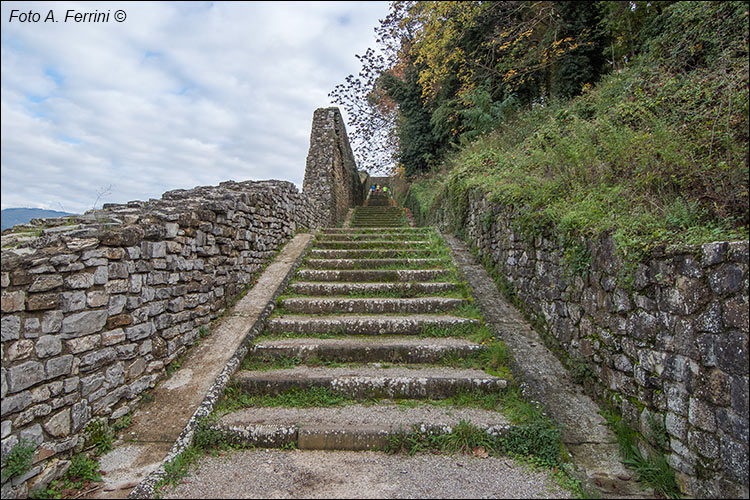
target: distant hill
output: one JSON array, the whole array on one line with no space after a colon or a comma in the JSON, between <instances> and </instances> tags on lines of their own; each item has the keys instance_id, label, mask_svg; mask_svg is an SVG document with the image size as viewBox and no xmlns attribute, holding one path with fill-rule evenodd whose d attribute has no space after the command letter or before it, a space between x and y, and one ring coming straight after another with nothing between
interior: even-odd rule
<instances>
[{"instance_id":1,"label":"distant hill","mask_svg":"<svg viewBox=\"0 0 750 500\"><path fill-rule=\"evenodd\" d=\"M75 214L52 210L48 210L35 208L9 208L0 210L1 220L1 231L19 224L27 223L34 218L46 218L70 216Z\"/></svg>"}]
</instances>

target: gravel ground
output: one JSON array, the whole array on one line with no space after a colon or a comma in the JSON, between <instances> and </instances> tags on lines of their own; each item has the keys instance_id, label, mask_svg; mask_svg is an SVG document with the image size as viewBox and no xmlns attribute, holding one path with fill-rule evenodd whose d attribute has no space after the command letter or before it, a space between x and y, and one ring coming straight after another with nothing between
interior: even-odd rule
<instances>
[{"instance_id":1,"label":"gravel ground","mask_svg":"<svg viewBox=\"0 0 750 500\"><path fill-rule=\"evenodd\" d=\"M163 490L160 498L570 498L570 493L559 488L546 471L534 470L506 458L477 458L459 455L418 454L412 457L405 455L389 455L379 452L354 452L258 450L250 451L232 451L224 456L202 458L198 465L176 488Z\"/></svg>"}]
</instances>

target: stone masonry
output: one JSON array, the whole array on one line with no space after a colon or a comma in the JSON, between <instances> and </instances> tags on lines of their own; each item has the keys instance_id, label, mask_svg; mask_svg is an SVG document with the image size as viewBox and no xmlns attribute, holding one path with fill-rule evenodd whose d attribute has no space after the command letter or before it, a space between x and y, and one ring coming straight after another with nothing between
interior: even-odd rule
<instances>
[{"instance_id":1,"label":"stone masonry","mask_svg":"<svg viewBox=\"0 0 750 500\"><path fill-rule=\"evenodd\" d=\"M324 226L337 226L346 216L348 208L362 204L364 191L355 163L342 118L338 108L321 108L315 111L305 174L303 191L318 203Z\"/></svg>"},{"instance_id":2,"label":"stone masonry","mask_svg":"<svg viewBox=\"0 0 750 500\"><path fill-rule=\"evenodd\" d=\"M467 210L454 210L449 200L438 199L428 221L450 229L460 228L464 238L511 284L517 297L574 366L590 372L586 385L601 402L613 404L633 427L655 446L660 434L667 437L668 461L675 470L682 490L697 497L748 497L748 241L715 242L692 248L668 248L655 251L651 259L636 266L632 287L623 286L622 275L627 272L611 237L581 242L589 261L585 272L578 274L571 269L563 247L553 237L528 238L515 224L521 209L497 205L478 192L469 197Z\"/></svg>"},{"instance_id":3,"label":"stone masonry","mask_svg":"<svg viewBox=\"0 0 750 500\"><path fill-rule=\"evenodd\" d=\"M2 498L25 497L30 489L45 486L68 470L70 452L83 446L83 431L93 417L120 418L136 406L142 394L165 375L165 367L199 338L199 330L213 320L247 288L284 243L298 231L326 226L332 214L345 213L357 197L353 189L328 199L322 212L317 192L299 193L291 182L275 181L224 182L216 186L166 192L161 199L115 204L74 217L36 220L5 231L2 238L2 411L2 467L10 451L21 441L34 446L33 466L26 474L12 478L3 477ZM318 120L313 122L310 156L323 161L319 136L332 133L337 139L335 151L328 144L326 153L336 157L328 165L346 164L346 175L357 173L352 162L341 163L342 150L351 152L341 123L341 130L316 131L314 127L327 126ZM322 183L313 179L317 172L306 172L305 183L313 190ZM341 117L335 108L315 111L318 115Z\"/></svg>"}]
</instances>

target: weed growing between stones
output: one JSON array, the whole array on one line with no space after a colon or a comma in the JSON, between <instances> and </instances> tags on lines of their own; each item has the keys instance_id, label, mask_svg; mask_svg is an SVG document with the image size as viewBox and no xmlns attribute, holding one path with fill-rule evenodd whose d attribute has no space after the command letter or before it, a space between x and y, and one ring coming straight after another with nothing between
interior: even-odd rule
<instances>
[{"instance_id":1,"label":"weed growing between stones","mask_svg":"<svg viewBox=\"0 0 750 500\"><path fill-rule=\"evenodd\" d=\"M638 447L639 435L618 415L613 412L602 411L602 413L617 439L623 463L634 471L639 479L663 495L670 498L680 498L680 491L675 479L674 472L667 462L663 454L659 453L648 454L645 458Z\"/></svg>"},{"instance_id":2,"label":"weed growing between stones","mask_svg":"<svg viewBox=\"0 0 750 500\"><path fill-rule=\"evenodd\" d=\"M247 356L241 364L240 369L242 370L255 371L262 371L293 368L303 363L302 359L296 356L292 357L284 356L277 356L264 355L260 356Z\"/></svg>"},{"instance_id":3,"label":"weed growing between stones","mask_svg":"<svg viewBox=\"0 0 750 500\"><path fill-rule=\"evenodd\" d=\"M191 445L172 460L164 464L164 469L165 473L155 486L154 490L157 498L160 498L161 489L168 485L175 487L181 479L187 476L189 471L189 466L195 462L200 457L201 453L198 447Z\"/></svg>"},{"instance_id":4,"label":"weed growing between stones","mask_svg":"<svg viewBox=\"0 0 750 500\"><path fill-rule=\"evenodd\" d=\"M2 469L2 481L4 482L11 478L23 475L30 470L32 463L32 458L35 447L25 439L20 439L9 451Z\"/></svg>"},{"instance_id":5,"label":"weed growing between stones","mask_svg":"<svg viewBox=\"0 0 750 500\"><path fill-rule=\"evenodd\" d=\"M46 488L37 490L30 492L30 498L59 498L66 496L78 490L85 490L87 485L92 482L101 482L102 480L98 462L82 453L72 456L71 465L62 478L54 481Z\"/></svg>"},{"instance_id":6,"label":"weed growing between stones","mask_svg":"<svg viewBox=\"0 0 750 500\"><path fill-rule=\"evenodd\" d=\"M168 486L176 487L181 480L189 474L191 466L202 456L209 454L216 457L220 452L241 448L253 450L254 446L240 445L234 443L222 432L214 428L213 425L216 413L211 416L202 419L197 425L193 435L192 443L185 450L170 461L164 464L165 473L155 486L154 491L157 499L161 497L161 491Z\"/></svg>"},{"instance_id":7,"label":"weed growing between stones","mask_svg":"<svg viewBox=\"0 0 750 500\"><path fill-rule=\"evenodd\" d=\"M282 393L273 395L252 395L245 393L236 385L229 385L225 390L225 397L218 402L213 413L219 415L249 407L299 407L303 408L340 406L357 402L354 398L346 395L340 394L326 387L313 387L302 389L294 387Z\"/></svg>"},{"instance_id":8,"label":"weed growing between stones","mask_svg":"<svg viewBox=\"0 0 750 500\"><path fill-rule=\"evenodd\" d=\"M112 445L114 438L114 430L105 419L94 419L89 422L84 431L86 447L94 447L96 450L96 455L98 456L108 452L112 449Z\"/></svg>"},{"instance_id":9,"label":"weed growing between stones","mask_svg":"<svg viewBox=\"0 0 750 500\"><path fill-rule=\"evenodd\" d=\"M119 418L112 424L112 428L114 432L118 432L125 429L131 425L132 419L130 414L126 414Z\"/></svg>"},{"instance_id":10,"label":"weed growing between stones","mask_svg":"<svg viewBox=\"0 0 750 500\"><path fill-rule=\"evenodd\" d=\"M166 377L169 378L178 370L180 369L182 360L184 360L183 359L182 355L179 359L176 359L167 365L166 370Z\"/></svg>"},{"instance_id":11,"label":"weed growing between stones","mask_svg":"<svg viewBox=\"0 0 750 500\"><path fill-rule=\"evenodd\" d=\"M547 418L539 417L532 421L511 427L506 435L500 436L491 434L463 419L449 433L435 434L415 426L408 432L400 432L389 436L384 451L390 454L404 452L414 455L419 452L429 451L452 454L459 453L481 457L506 455L515 458L519 458L539 466L550 468L558 466L561 462L561 449L560 431Z\"/></svg>"},{"instance_id":12,"label":"weed growing between stones","mask_svg":"<svg viewBox=\"0 0 750 500\"><path fill-rule=\"evenodd\" d=\"M583 386L588 380L596 380L596 375L591 367L582 357L569 358L568 367L569 371L574 381Z\"/></svg>"}]
</instances>

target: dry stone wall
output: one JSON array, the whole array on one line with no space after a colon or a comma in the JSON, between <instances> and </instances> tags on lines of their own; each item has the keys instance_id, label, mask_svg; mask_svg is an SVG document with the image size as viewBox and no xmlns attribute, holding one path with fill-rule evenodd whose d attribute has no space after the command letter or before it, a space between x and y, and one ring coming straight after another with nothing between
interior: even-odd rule
<instances>
[{"instance_id":1,"label":"dry stone wall","mask_svg":"<svg viewBox=\"0 0 750 500\"><path fill-rule=\"evenodd\" d=\"M160 200L108 206L80 217L39 220L4 232L2 242L2 446L3 466L10 451L21 439L35 447L33 468L25 475L3 482L2 498L25 494L26 480L48 482L59 473L57 462L49 459L81 445L82 431L93 416L115 419L131 411L143 393L165 375L165 367L199 337L200 328L210 322L250 284L277 250L299 229L319 227L321 220L314 203L287 181L250 181L166 192Z\"/></svg>"},{"instance_id":2,"label":"dry stone wall","mask_svg":"<svg viewBox=\"0 0 750 500\"><path fill-rule=\"evenodd\" d=\"M314 112L309 153L307 159L303 190L319 203L319 210L326 226L337 226L346 216L348 208L362 204L364 191L349 142L340 112L336 107L318 109Z\"/></svg>"},{"instance_id":3,"label":"dry stone wall","mask_svg":"<svg viewBox=\"0 0 750 500\"><path fill-rule=\"evenodd\" d=\"M138 403L140 396L165 374L165 367L199 337L200 331L246 288L286 241L299 229L313 229L339 221L363 195L341 116L336 108L316 110L305 182L309 190L300 194L292 183L280 181L226 182L216 186L166 192L160 200L110 205L82 216L39 220L4 231L2 242L2 410L2 466L6 468L8 455L22 443L34 447L32 468L19 476L2 478L2 498L24 497L30 488L44 487L66 471L71 450L82 447L84 430L93 417L120 418Z\"/></svg>"},{"instance_id":4,"label":"dry stone wall","mask_svg":"<svg viewBox=\"0 0 750 500\"><path fill-rule=\"evenodd\" d=\"M530 237L517 229L521 210L492 203L480 193L473 194L465 205L441 198L426 221L457 232L510 283L520 302L581 374L600 401L613 404L630 424L656 447L660 438L666 446L668 461L676 471L681 488L689 494L701 497L748 497L748 241L722 241L691 248L661 249L649 260L628 271L609 237L580 243L579 251L572 253L552 237ZM623 276L629 273L633 278L629 286Z\"/></svg>"}]
</instances>

